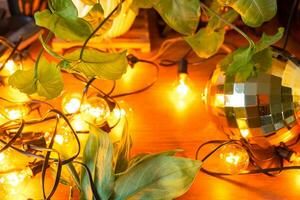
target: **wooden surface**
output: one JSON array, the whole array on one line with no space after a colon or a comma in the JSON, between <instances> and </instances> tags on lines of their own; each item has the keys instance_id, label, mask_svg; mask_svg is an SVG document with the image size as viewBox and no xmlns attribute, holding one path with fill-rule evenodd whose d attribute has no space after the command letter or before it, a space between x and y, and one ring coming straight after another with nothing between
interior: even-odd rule
<instances>
[{"instance_id":1,"label":"wooden surface","mask_svg":"<svg viewBox=\"0 0 300 200\"><path fill-rule=\"evenodd\" d=\"M140 94L130 96L122 98L133 110L133 116L130 122L130 130L133 137L133 146L132 153L133 155L144 152L158 152L173 149L183 148L184 152L178 155L193 158L198 145L212 139L223 139L224 136L209 119L204 106L201 100L201 94L210 75L221 58L221 55L208 60L200 65L189 67L189 72L193 87L194 96L184 109L178 109L175 98L170 94L174 83L176 79L176 66L161 68L158 81L152 88ZM178 199L184 200L196 200L200 199L211 200L233 200L250 199L261 200L268 199L273 200L292 199L299 199L300 195L300 170L296 171L284 172L279 176L272 178L262 175L232 176L221 178L212 177L200 172L197 176L194 183L189 191L183 196ZM128 91L141 87L152 80L154 73L153 69L150 65L142 64L135 67L135 76L127 82L118 81L116 93ZM177 59L186 53L188 49L187 44L181 43L170 48L162 57L172 59ZM246 42L239 35L231 32L227 34L226 41L239 45ZM63 200L68 198L68 188L61 186L52 200ZM154 29L151 34L154 51L158 49L163 39L158 39ZM78 84L67 78L65 81L66 90L71 90L78 89ZM300 57L299 44L291 42L288 47L293 53ZM189 55L189 61L192 62L199 60L195 55ZM150 55L140 54L138 56L146 59ZM207 166L205 163L204 166L211 167L215 167L213 165ZM205 150L201 155L205 155ZM105 82L106 86L110 84Z\"/></svg>"}]
</instances>

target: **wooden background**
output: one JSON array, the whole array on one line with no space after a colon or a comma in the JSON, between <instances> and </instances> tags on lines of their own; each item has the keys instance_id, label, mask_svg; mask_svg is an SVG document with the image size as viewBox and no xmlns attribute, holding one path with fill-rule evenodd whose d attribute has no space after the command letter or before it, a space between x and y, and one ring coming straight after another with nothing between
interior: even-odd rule
<instances>
[{"instance_id":1,"label":"wooden background","mask_svg":"<svg viewBox=\"0 0 300 200\"><path fill-rule=\"evenodd\" d=\"M193 158L194 158L196 149L200 144L213 139L221 139L225 137L210 120L201 99L201 94L210 75L213 71L221 56L217 56L202 63L196 66L189 66L189 72L193 87L193 99L189 101L184 109L177 108L176 100L171 93L173 85L176 79L176 66L172 67L161 67L158 81L153 87L143 93L122 98L133 110L133 116L130 122L130 130L133 137L133 146L132 153L133 155L144 152L157 152L179 148L185 151L178 155ZM262 175L233 176L221 178L212 177L200 172L197 176L194 183L189 191L179 199L189 200L208 199L222 200L224 199L229 200L254 199L259 200L268 199L272 200L293 199L298 199L300 196L300 170L296 171L284 172L278 177L272 178ZM147 64L140 64L134 69L135 76L126 82L118 82L116 93L128 91L142 87L152 80L154 74L153 67ZM188 49L187 45L183 43L178 43L170 48L162 57L176 60L184 55ZM138 57L143 58L151 57L158 49L163 39L159 38L156 28L152 26L151 33L152 49L154 51L150 54L136 54ZM247 44L239 35L233 32L228 32L225 41L236 45ZM53 200L64 200L68 198L68 188L64 186L60 186ZM291 52L300 57L300 52L299 45L292 41L288 48ZM66 90L71 90L79 87L79 83L65 79ZM274 33L276 25L272 24L265 27L266 32ZM190 62L200 61L193 53L189 57ZM215 167L212 165L203 165L207 167ZM205 155L205 150L201 155Z\"/></svg>"}]
</instances>

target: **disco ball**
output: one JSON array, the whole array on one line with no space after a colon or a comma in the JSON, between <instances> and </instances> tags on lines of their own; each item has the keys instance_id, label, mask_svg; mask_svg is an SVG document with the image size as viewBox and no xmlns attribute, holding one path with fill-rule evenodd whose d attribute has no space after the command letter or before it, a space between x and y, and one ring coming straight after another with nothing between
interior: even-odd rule
<instances>
[{"instance_id":1,"label":"disco ball","mask_svg":"<svg viewBox=\"0 0 300 200\"><path fill-rule=\"evenodd\" d=\"M266 72L259 73L256 77L253 77L244 82L236 82L234 78L226 76L218 67L213 73L205 89L204 99L208 110L211 114L214 120L230 138L235 139L245 138L251 143L255 143L262 147L277 146L282 142L286 143L296 138L300 132L300 66L300 61L287 52L277 48L272 48L273 60L272 67Z\"/></svg>"}]
</instances>

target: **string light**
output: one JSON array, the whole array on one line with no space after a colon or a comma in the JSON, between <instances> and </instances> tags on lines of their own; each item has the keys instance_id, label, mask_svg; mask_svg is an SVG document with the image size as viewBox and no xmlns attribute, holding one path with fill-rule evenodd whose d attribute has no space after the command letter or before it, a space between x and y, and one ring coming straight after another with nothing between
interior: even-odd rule
<instances>
[{"instance_id":1,"label":"string light","mask_svg":"<svg viewBox=\"0 0 300 200\"><path fill-rule=\"evenodd\" d=\"M67 114L72 114L78 112L80 108L81 102L81 95L78 93L66 93L63 98L62 103L63 112Z\"/></svg>"},{"instance_id":2,"label":"string light","mask_svg":"<svg viewBox=\"0 0 300 200\"><path fill-rule=\"evenodd\" d=\"M178 78L178 82L176 87L176 91L180 99L184 98L188 95L190 88L188 84L188 74L184 73L180 73Z\"/></svg>"},{"instance_id":3,"label":"string light","mask_svg":"<svg viewBox=\"0 0 300 200\"><path fill-rule=\"evenodd\" d=\"M78 114L74 116L71 121L71 124L75 131L79 132L80 131L87 131L89 130L89 126L88 123L87 123L83 120L81 115L79 114Z\"/></svg>"},{"instance_id":4,"label":"string light","mask_svg":"<svg viewBox=\"0 0 300 200\"><path fill-rule=\"evenodd\" d=\"M220 159L225 163L227 171L232 174L236 174L244 170L248 167L249 163L249 156L247 152L242 146L235 144L228 144L221 148Z\"/></svg>"},{"instance_id":5,"label":"string light","mask_svg":"<svg viewBox=\"0 0 300 200\"><path fill-rule=\"evenodd\" d=\"M82 117L86 122L94 124L97 126L102 125L106 119L107 119L110 114L110 111L107 102L103 99L99 97L93 96L95 97L88 98L82 105L80 109Z\"/></svg>"},{"instance_id":6,"label":"string light","mask_svg":"<svg viewBox=\"0 0 300 200\"><path fill-rule=\"evenodd\" d=\"M29 112L29 108L25 105L15 105L17 106L13 106L5 107L4 109L4 113L1 114L5 116L4 117L10 120L15 120L24 118Z\"/></svg>"},{"instance_id":7,"label":"string light","mask_svg":"<svg viewBox=\"0 0 300 200\"><path fill-rule=\"evenodd\" d=\"M19 68L13 60L8 60L5 65L3 69L1 70L1 74L4 76L9 76L13 74L13 73L19 69Z\"/></svg>"}]
</instances>

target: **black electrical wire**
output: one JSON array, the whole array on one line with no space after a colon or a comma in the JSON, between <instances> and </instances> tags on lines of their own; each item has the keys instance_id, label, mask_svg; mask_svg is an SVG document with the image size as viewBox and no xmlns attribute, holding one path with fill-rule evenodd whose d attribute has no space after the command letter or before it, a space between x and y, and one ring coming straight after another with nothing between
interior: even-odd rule
<instances>
[{"instance_id":1,"label":"black electrical wire","mask_svg":"<svg viewBox=\"0 0 300 200\"><path fill-rule=\"evenodd\" d=\"M154 62L146 60L140 59L139 58L138 62L146 63L150 64L155 67L155 76L153 80L146 86L142 88L133 91L117 94L109 96L112 98L118 98L131 95L138 94L147 90L150 88L157 82L159 74L159 68L158 64L157 64Z\"/></svg>"},{"instance_id":2,"label":"black electrical wire","mask_svg":"<svg viewBox=\"0 0 300 200\"><path fill-rule=\"evenodd\" d=\"M209 158L218 150L222 147L228 144L233 143L237 144L238 143L244 147L246 147L246 149L249 155L251 164L255 167L256 167L256 169L244 171L236 174L234 175L243 175L256 174L260 174L262 173L269 176L273 177L279 174L283 171L295 169L300 169L300 166L284 166L284 164L283 159L279 157L280 161L280 167L263 168L256 162L252 153L248 148L250 147L244 146L245 142L244 141L236 140L211 140L200 145L197 149L195 157L196 160L199 160L199 153L201 149L205 146L209 144L220 144L215 148L203 158L202 157L201 161L204 162ZM203 167L199 170L209 175L216 176L229 176L233 174L222 172L217 172L209 170ZM276 174L275 174L271 172L276 172Z\"/></svg>"},{"instance_id":3,"label":"black electrical wire","mask_svg":"<svg viewBox=\"0 0 300 200\"><path fill-rule=\"evenodd\" d=\"M95 199L97 200L101 200L101 198L98 193L97 190L97 189L93 180L93 177L91 172L87 165L84 164L84 163L74 160L73 163L79 164L86 170L89 180L91 187L91 189Z\"/></svg>"}]
</instances>

